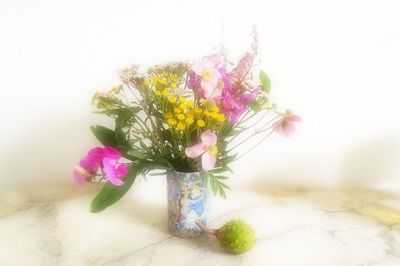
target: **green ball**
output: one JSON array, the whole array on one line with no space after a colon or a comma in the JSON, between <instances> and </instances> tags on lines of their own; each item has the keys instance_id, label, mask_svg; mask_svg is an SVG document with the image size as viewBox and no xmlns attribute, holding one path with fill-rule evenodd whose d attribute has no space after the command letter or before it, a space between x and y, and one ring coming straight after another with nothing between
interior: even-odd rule
<instances>
[{"instance_id":1,"label":"green ball","mask_svg":"<svg viewBox=\"0 0 400 266\"><path fill-rule=\"evenodd\" d=\"M221 245L224 249L230 253L236 254L240 254L249 250L252 248L256 240L254 232L250 225L240 220L236 219L226 223L218 230L217 237Z\"/></svg>"}]
</instances>

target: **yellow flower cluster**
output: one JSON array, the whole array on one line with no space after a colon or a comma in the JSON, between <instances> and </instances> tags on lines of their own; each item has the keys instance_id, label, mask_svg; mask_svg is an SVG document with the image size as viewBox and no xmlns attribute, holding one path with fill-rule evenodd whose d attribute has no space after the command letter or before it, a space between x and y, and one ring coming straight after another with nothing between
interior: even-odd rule
<instances>
[{"instance_id":1,"label":"yellow flower cluster","mask_svg":"<svg viewBox=\"0 0 400 266\"><path fill-rule=\"evenodd\" d=\"M161 75L157 76L158 75L153 75L151 78L151 82L153 86L154 86L156 90L154 92L156 96L162 96L166 97L170 96L171 92L171 90L175 90L178 86L178 76L172 73L166 72L168 71L163 71Z\"/></svg>"},{"instance_id":2,"label":"yellow flower cluster","mask_svg":"<svg viewBox=\"0 0 400 266\"><path fill-rule=\"evenodd\" d=\"M201 128L206 127L212 125L218 124L225 121L225 117L220 111L218 107L205 101L202 101L197 108L194 102L184 97L177 97L172 96L173 102L170 97L168 99L171 104L171 110L165 113L165 119L167 123L171 128L175 128L180 131L187 130L191 128Z\"/></svg>"}]
</instances>

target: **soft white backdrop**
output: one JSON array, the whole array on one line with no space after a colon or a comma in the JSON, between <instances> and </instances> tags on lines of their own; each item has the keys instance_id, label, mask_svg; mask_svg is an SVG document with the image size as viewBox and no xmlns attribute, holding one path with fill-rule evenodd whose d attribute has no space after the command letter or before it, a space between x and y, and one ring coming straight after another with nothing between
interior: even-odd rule
<instances>
[{"instance_id":1,"label":"soft white backdrop","mask_svg":"<svg viewBox=\"0 0 400 266\"><path fill-rule=\"evenodd\" d=\"M146 66L171 60L190 59L211 53L217 43L223 41L233 59L237 59L250 45L250 31L254 23L258 26L262 64L272 81L274 98L283 107L289 107L302 116L304 121L294 138L284 140L276 135L233 166L236 172L230 184L261 182L294 185L330 186L339 185L374 186L400 190L400 77L400 7L397 0L369 1L290 1L217 1L213 0L193 1L184 0L164 1L83 1L71 0L55 1L1 0L0 5L0 170L0 184L30 181L59 180L70 182L71 168L88 147L96 143L88 128L90 124L108 122L104 119L91 113L90 99L95 90L105 90L119 82L116 70L130 64L139 64Z\"/></svg>"}]
</instances>

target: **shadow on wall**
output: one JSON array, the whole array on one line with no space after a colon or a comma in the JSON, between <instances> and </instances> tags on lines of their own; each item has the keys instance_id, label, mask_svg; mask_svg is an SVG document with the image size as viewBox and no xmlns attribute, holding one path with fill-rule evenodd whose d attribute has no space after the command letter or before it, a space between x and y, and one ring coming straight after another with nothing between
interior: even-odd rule
<instances>
[{"instance_id":1,"label":"shadow on wall","mask_svg":"<svg viewBox=\"0 0 400 266\"><path fill-rule=\"evenodd\" d=\"M400 219L400 211L398 207L395 203L400 201L400 186L394 186L395 182L399 183L400 165L400 137L395 136L391 137L383 137L374 139L356 146L343 156L341 166L337 180L337 186L329 188L320 188L312 184L304 185L294 185L298 175L292 173L296 169L290 169L286 172L283 168L280 176L293 180L292 184L276 183L268 182L268 176L261 181L256 181L244 189L258 193L274 200L279 203L283 202L300 201L317 210L322 211L329 216L340 215L354 215L355 218L370 221L375 221L381 224L395 228L399 231ZM302 172L298 174L301 179L306 172ZM381 190L382 188L392 190L388 191Z\"/></svg>"},{"instance_id":2,"label":"shadow on wall","mask_svg":"<svg viewBox=\"0 0 400 266\"><path fill-rule=\"evenodd\" d=\"M253 184L268 185L274 186L279 185L291 187L362 187L367 188L400 189L400 134L396 135L375 138L358 144L351 147L340 156L336 158L332 157L331 154L315 154L312 156L305 156L288 160L282 165L276 165L255 179Z\"/></svg>"},{"instance_id":3,"label":"shadow on wall","mask_svg":"<svg viewBox=\"0 0 400 266\"><path fill-rule=\"evenodd\" d=\"M45 119L35 124L35 127L28 130L16 138L15 143L9 144L7 149L1 151L0 158L1 176L0 181L0 185L8 185L32 183L44 181L49 182L72 182L72 169L79 159L87 150L90 147L98 144L89 129L89 125L94 124L93 115L89 113L87 116L78 116L63 118L59 118L56 120Z\"/></svg>"},{"instance_id":4,"label":"shadow on wall","mask_svg":"<svg viewBox=\"0 0 400 266\"><path fill-rule=\"evenodd\" d=\"M340 176L339 185L344 186L362 186L366 187L379 185L392 187L389 185L397 181L400 174L400 136L395 135L386 137L376 138L358 145L349 150L343 157L342 166Z\"/></svg>"}]
</instances>

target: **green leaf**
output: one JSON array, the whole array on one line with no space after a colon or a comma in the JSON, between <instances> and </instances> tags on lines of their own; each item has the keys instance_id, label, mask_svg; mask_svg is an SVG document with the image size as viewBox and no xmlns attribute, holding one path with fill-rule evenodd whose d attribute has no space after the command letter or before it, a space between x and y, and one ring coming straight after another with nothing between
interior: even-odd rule
<instances>
[{"instance_id":1,"label":"green leaf","mask_svg":"<svg viewBox=\"0 0 400 266\"><path fill-rule=\"evenodd\" d=\"M225 176L213 176L217 179L229 179L229 177Z\"/></svg>"},{"instance_id":2,"label":"green leaf","mask_svg":"<svg viewBox=\"0 0 400 266\"><path fill-rule=\"evenodd\" d=\"M102 189L94 199L91 204L91 212L96 213L101 211L105 209L115 203L123 197L130 188L134 182L137 176L143 168L137 164L133 164L129 167L129 171L126 180L122 186L116 186L108 182L104 185Z\"/></svg>"},{"instance_id":3,"label":"green leaf","mask_svg":"<svg viewBox=\"0 0 400 266\"><path fill-rule=\"evenodd\" d=\"M235 160L238 155L238 153L235 154L230 156L225 156L227 157L222 158L219 160L220 164L227 164Z\"/></svg>"},{"instance_id":4,"label":"green leaf","mask_svg":"<svg viewBox=\"0 0 400 266\"><path fill-rule=\"evenodd\" d=\"M210 182L211 188L215 196L217 194L218 190L217 184L216 183L214 179L215 178L211 178L210 176Z\"/></svg>"},{"instance_id":5,"label":"green leaf","mask_svg":"<svg viewBox=\"0 0 400 266\"><path fill-rule=\"evenodd\" d=\"M116 110L117 112L117 117L115 120L115 126L116 130L121 128L125 127L125 126L129 120L133 115L133 113L127 108L123 108L125 109L120 109Z\"/></svg>"},{"instance_id":6,"label":"green leaf","mask_svg":"<svg viewBox=\"0 0 400 266\"><path fill-rule=\"evenodd\" d=\"M203 180L205 187L208 187L209 183L209 176L205 174L203 174Z\"/></svg>"},{"instance_id":7,"label":"green leaf","mask_svg":"<svg viewBox=\"0 0 400 266\"><path fill-rule=\"evenodd\" d=\"M228 133L224 135L226 135L226 137L230 137L235 136L241 133L243 131L241 130L232 130Z\"/></svg>"},{"instance_id":8,"label":"green leaf","mask_svg":"<svg viewBox=\"0 0 400 266\"><path fill-rule=\"evenodd\" d=\"M110 146L115 147L119 145L115 136L115 132L112 130L108 128L98 125L94 126L91 126L91 130L96 137L102 144L106 146Z\"/></svg>"},{"instance_id":9,"label":"green leaf","mask_svg":"<svg viewBox=\"0 0 400 266\"><path fill-rule=\"evenodd\" d=\"M230 189L229 186L222 182L218 180L216 180L216 181L220 187L224 187L222 188L227 189L229 190Z\"/></svg>"},{"instance_id":10,"label":"green leaf","mask_svg":"<svg viewBox=\"0 0 400 266\"><path fill-rule=\"evenodd\" d=\"M139 141L139 143L142 149L147 149L148 147L146 145L143 141Z\"/></svg>"},{"instance_id":11,"label":"green leaf","mask_svg":"<svg viewBox=\"0 0 400 266\"><path fill-rule=\"evenodd\" d=\"M271 88L271 82L269 78L265 72L261 70L259 74L259 78L263 89L265 91L263 92L269 93Z\"/></svg>"},{"instance_id":12,"label":"green leaf","mask_svg":"<svg viewBox=\"0 0 400 266\"><path fill-rule=\"evenodd\" d=\"M141 162L145 168L146 168L149 170L168 169L172 168L171 167L171 165L166 160L162 159L157 159L153 161L141 161Z\"/></svg>"},{"instance_id":13,"label":"green leaf","mask_svg":"<svg viewBox=\"0 0 400 266\"><path fill-rule=\"evenodd\" d=\"M144 151L134 150L130 150L126 153L129 155L139 159L146 159L146 157L147 157L145 152Z\"/></svg>"},{"instance_id":14,"label":"green leaf","mask_svg":"<svg viewBox=\"0 0 400 266\"><path fill-rule=\"evenodd\" d=\"M226 198L226 194L224 188L223 189L220 185L218 190L220 195L224 198Z\"/></svg>"},{"instance_id":15,"label":"green leaf","mask_svg":"<svg viewBox=\"0 0 400 266\"><path fill-rule=\"evenodd\" d=\"M121 129L117 129L115 132L115 138L117 142L120 146L126 147L130 147L131 146L128 140L127 141L127 136L123 130Z\"/></svg>"}]
</instances>

